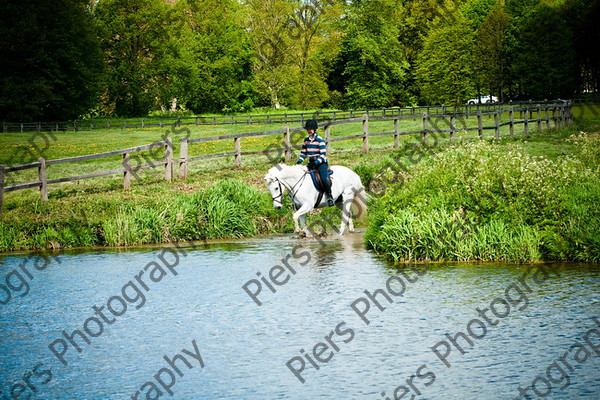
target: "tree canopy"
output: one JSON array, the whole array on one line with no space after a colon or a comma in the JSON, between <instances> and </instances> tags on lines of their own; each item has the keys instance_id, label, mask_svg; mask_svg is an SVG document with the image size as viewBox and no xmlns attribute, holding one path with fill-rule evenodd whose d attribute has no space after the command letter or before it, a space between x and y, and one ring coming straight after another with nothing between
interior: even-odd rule
<instances>
[{"instance_id":1,"label":"tree canopy","mask_svg":"<svg viewBox=\"0 0 600 400\"><path fill-rule=\"evenodd\" d=\"M366 0L354 1L330 0L60 0L50 3L42 0L2 1L3 19L0 25L1 74L0 79L0 120L11 121L76 119L85 115L142 116L157 110L190 110L194 112L237 112L259 107L313 109L322 107L353 108L440 103L452 105L479 95L494 95L503 100L557 98L598 91L600 82L600 33L597 21L600 14L600 0Z\"/></svg>"},{"instance_id":2,"label":"tree canopy","mask_svg":"<svg viewBox=\"0 0 600 400\"><path fill-rule=\"evenodd\" d=\"M40 0L31 0L13 1L1 0L2 16L0 24L0 114L0 119L14 121L59 120L75 118L85 113L98 104L98 95L100 88L100 79L104 65L98 39L97 24L86 0L58 0L51 2Z\"/></svg>"}]
</instances>

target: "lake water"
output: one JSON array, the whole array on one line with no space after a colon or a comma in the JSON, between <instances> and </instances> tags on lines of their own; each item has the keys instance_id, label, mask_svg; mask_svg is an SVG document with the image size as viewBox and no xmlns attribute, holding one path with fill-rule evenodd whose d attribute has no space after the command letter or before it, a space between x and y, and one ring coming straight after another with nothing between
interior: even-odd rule
<instances>
[{"instance_id":1,"label":"lake water","mask_svg":"<svg viewBox=\"0 0 600 400\"><path fill-rule=\"evenodd\" d=\"M598 265L557 263L531 265L452 263L394 267L364 248L361 233L318 241L291 237L268 237L242 241L123 250L74 251L57 253L46 259L28 255L7 255L0 257L0 317L0 398L37 399L393 399L519 399L519 388L532 399L545 396L554 399L600 399L600 269Z\"/></svg>"}]
</instances>

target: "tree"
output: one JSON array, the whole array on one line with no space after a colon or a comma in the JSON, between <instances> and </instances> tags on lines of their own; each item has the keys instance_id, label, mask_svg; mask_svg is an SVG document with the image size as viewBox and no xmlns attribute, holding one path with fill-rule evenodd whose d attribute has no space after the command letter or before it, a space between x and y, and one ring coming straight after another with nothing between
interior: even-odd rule
<instances>
[{"instance_id":1,"label":"tree","mask_svg":"<svg viewBox=\"0 0 600 400\"><path fill-rule=\"evenodd\" d=\"M24 0L20 1L2 1L1 7L3 16L0 25L0 104L0 119L17 121L62 120L76 118L87 112L96 104L103 67L102 56L96 34L95 24L86 0L59 0L52 2L41 0Z\"/></svg>"},{"instance_id":2,"label":"tree","mask_svg":"<svg viewBox=\"0 0 600 400\"><path fill-rule=\"evenodd\" d=\"M424 43L424 47L417 60L416 71L417 82L422 87L423 100L428 103L459 104L476 92L474 70L475 60L473 56L473 49L475 45L475 34L469 22L463 15L459 14L453 22L439 21L430 31Z\"/></svg>"},{"instance_id":3,"label":"tree","mask_svg":"<svg viewBox=\"0 0 600 400\"><path fill-rule=\"evenodd\" d=\"M233 0L181 0L176 5L175 19L180 22L179 27L174 34L176 52L169 55L169 62L173 67L173 95L186 107L196 112L244 111L252 108L257 100L251 82L252 77L251 60L251 45L247 34L241 25L240 4Z\"/></svg>"},{"instance_id":4,"label":"tree","mask_svg":"<svg viewBox=\"0 0 600 400\"><path fill-rule=\"evenodd\" d=\"M463 0L448 2L441 0L408 0L403 3L403 10L399 24L399 37L406 60L410 67L407 71L406 80L406 85L411 103L416 103L420 96L420 86L416 83L415 70L417 59L423 48L423 43L429 32L435 20L442 20L452 24L460 14L460 10ZM472 2L490 1L494 0L472 0Z\"/></svg>"},{"instance_id":5,"label":"tree","mask_svg":"<svg viewBox=\"0 0 600 400\"><path fill-rule=\"evenodd\" d=\"M174 49L172 35L178 28L178 23L173 17L172 7L162 0L101 0L96 7L95 13L99 22L101 42L107 65L107 73L103 98L105 112L122 116L136 116L145 115L151 110L163 107L171 102L173 93L171 84L173 76L168 56Z\"/></svg>"},{"instance_id":6,"label":"tree","mask_svg":"<svg viewBox=\"0 0 600 400\"><path fill-rule=\"evenodd\" d=\"M317 1L307 2L295 0L293 15L289 20L289 34L294 42L294 46L289 50L294 53L291 59L298 72L294 76L287 91L290 105L295 108L306 109L319 107L329 99L328 87L326 81L327 76L330 70L331 59L338 53L341 34L336 28L335 24L343 12L341 6L330 1Z\"/></svg>"},{"instance_id":7,"label":"tree","mask_svg":"<svg viewBox=\"0 0 600 400\"><path fill-rule=\"evenodd\" d=\"M282 92L296 72L292 66L290 50L294 44L289 32L289 18L293 9L291 4L283 0L247 0L245 4L246 18L246 26L249 30L255 55L253 66L254 79L257 89L264 99L268 99L272 107L280 108Z\"/></svg>"},{"instance_id":8,"label":"tree","mask_svg":"<svg viewBox=\"0 0 600 400\"><path fill-rule=\"evenodd\" d=\"M577 88L581 91L587 91L594 92L600 90L600 25L598 22L600 19L600 0L567 0L561 9L566 18L566 22L573 34L575 57L574 61L575 65L577 84Z\"/></svg>"},{"instance_id":9,"label":"tree","mask_svg":"<svg viewBox=\"0 0 600 400\"><path fill-rule=\"evenodd\" d=\"M531 99L556 98L560 97L567 98L572 95L575 84L575 78L577 74L575 70L572 33L559 13L559 10L544 3L539 3L529 8L521 8L521 13L511 18L513 40L508 52L510 63L510 79L520 98Z\"/></svg>"},{"instance_id":10,"label":"tree","mask_svg":"<svg viewBox=\"0 0 600 400\"><path fill-rule=\"evenodd\" d=\"M482 24L493 8L497 5L503 5L505 0L469 0L462 6L462 12L465 18L470 22L474 29L479 29Z\"/></svg>"},{"instance_id":11,"label":"tree","mask_svg":"<svg viewBox=\"0 0 600 400\"><path fill-rule=\"evenodd\" d=\"M330 80L331 87L343 93L346 107L353 108L388 106L406 101L405 79L408 66L399 38L399 28L397 22L401 16L401 6L393 0L367 0L369 1L352 2L347 15L344 28L345 33L338 58Z\"/></svg>"},{"instance_id":12,"label":"tree","mask_svg":"<svg viewBox=\"0 0 600 400\"><path fill-rule=\"evenodd\" d=\"M480 25L477 34L477 39L475 49L475 56L476 64L474 65L477 70L477 80L483 93L497 95L501 102L504 100L504 91L507 73L505 62L505 50L504 43L505 31L509 23L509 18L500 2L497 2Z\"/></svg>"}]
</instances>

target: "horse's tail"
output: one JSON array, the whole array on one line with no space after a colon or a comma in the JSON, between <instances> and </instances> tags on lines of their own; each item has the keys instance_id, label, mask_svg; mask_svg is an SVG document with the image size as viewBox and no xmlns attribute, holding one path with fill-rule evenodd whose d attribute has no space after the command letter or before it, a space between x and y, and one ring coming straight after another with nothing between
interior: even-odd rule
<instances>
[{"instance_id":1,"label":"horse's tail","mask_svg":"<svg viewBox=\"0 0 600 400\"><path fill-rule=\"evenodd\" d=\"M364 187L361 182L360 187L356 190L353 202L353 213L356 219L361 222L365 222L367 214L367 198L368 194L366 192Z\"/></svg>"}]
</instances>

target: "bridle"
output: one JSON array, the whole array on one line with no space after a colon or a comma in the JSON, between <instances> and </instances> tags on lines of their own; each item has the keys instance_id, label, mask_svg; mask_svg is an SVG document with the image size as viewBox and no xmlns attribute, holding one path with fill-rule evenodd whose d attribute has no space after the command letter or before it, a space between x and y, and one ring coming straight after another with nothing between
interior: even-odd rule
<instances>
[{"instance_id":1,"label":"bridle","mask_svg":"<svg viewBox=\"0 0 600 400\"><path fill-rule=\"evenodd\" d=\"M294 190L298 185L302 183L309 171L305 171L302 177L291 187L289 187L277 177L275 177L276 182L277 181L279 188L279 194L276 196L272 196L272 200L275 202L278 198L282 200L283 194L283 186L287 189L290 196L290 200L291 200L293 204L293 201L296 195L296 193Z\"/></svg>"},{"instance_id":2,"label":"bridle","mask_svg":"<svg viewBox=\"0 0 600 400\"><path fill-rule=\"evenodd\" d=\"M279 186L279 194L276 196L272 196L273 203L274 202L281 197L282 200L283 195L283 191L282 186L286 186L276 177L275 179L277 182Z\"/></svg>"}]
</instances>

